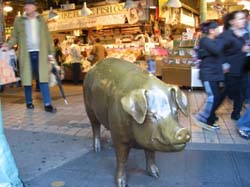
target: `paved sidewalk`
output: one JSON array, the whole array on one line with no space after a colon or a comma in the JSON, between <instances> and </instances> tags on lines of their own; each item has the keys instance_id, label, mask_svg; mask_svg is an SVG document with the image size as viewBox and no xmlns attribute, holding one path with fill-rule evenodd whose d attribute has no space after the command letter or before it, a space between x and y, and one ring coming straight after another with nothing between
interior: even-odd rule
<instances>
[{"instance_id":1,"label":"paved sidewalk","mask_svg":"<svg viewBox=\"0 0 250 187\"><path fill-rule=\"evenodd\" d=\"M104 147L103 152L96 154L92 152L92 134L89 122L83 104L82 87L64 84L64 88L69 102L66 106L61 98L57 87L52 88L52 92L53 104L59 109L56 114L45 113L42 105L40 93L34 93L34 97L35 111L26 110L22 88L7 88L4 92L0 94L2 103L3 119L6 135L8 139L19 169L21 177L29 187L48 187L52 186L81 187L113 186L113 175L115 167L115 158L110 137L109 132L102 128L102 139ZM144 155L141 151L133 150L129 158L128 170L129 178L128 180L131 187L154 187L177 186L181 187L188 186L192 187L201 186L250 186L250 171L249 167L250 155L250 142L239 137L235 130L235 126L228 118L230 111L230 106L223 106L219 113L220 120L224 124L221 130L217 132L210 132L196 127L189 118L181 116L181 120L192 131L192 140L187 146L185 151L178 153L157 153L157 162L161 171L161 178L156 180L145 175L144 170ZM197 97L204 97L204 93L200 91L188 92L189 101ZM191 102L191 113L194 112L199 104Z\"/></svg>"}]
</instances>

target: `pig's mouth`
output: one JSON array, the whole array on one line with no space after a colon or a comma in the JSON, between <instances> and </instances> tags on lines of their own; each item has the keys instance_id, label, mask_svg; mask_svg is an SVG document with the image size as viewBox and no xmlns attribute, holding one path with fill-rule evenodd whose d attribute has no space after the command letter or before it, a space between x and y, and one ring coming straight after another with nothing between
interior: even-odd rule
<instances>
[{"instance_id":1,"label":"pig's mouth","mask_svg":"<svg viewBox=\"0 0 250 187\"><path fill-rule=\"evenodd\" d=\"M168 142L164 142L160 140L157 138L152 138L152 141L155 145L156 141L158 145L159 144L165 147L168 147L174 150L182 150L186 145L186 143L173 144L173 143Z\"/></svg>"}]
</instances>

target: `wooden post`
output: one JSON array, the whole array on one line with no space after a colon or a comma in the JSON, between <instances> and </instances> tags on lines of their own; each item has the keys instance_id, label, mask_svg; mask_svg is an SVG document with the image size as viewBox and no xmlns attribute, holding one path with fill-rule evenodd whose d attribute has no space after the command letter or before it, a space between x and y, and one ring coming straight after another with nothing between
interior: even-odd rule
<instances>
[{"instance_id":1,"label":"wooden post","mask_svg":"<svg viewBox=\"0 0 250 187\"><path fill-rule=\"evenodd\" d=\"M206 21L207 8L207 4L206 0L200 0L200 21L201 23Z\"/></svg>"},{"instance_id":2,"label":"wooden post","mask_svg":"<svg viewBox=\"0 0 250 187\"><path fill-rule=\"evenodd\" d=\"M4 17L3 4L3 0L0 0L0 44L4 43L5 39L5 24Z\"/></svg>"}]
</instances>

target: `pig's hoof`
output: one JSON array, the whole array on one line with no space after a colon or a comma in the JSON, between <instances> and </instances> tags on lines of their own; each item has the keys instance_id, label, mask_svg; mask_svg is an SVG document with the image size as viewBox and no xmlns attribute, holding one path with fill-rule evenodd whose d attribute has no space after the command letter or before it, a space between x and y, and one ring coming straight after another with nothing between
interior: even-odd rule
<instances>
[{"instance_id":1,"label":"pig's hoof","mask_svg":"<svg viewBox=\"0 0 250 187\"><path fill-rule=\"evenodd\" d=\"M94 142L94 151L96 152L100 152L101 150L101 145L100 140L96 139Z\"/></svg>"},{"instance_id":2,"label":"pig's hoof","mask_svg":"<svg viewBox=\"0 0 250 187\"><path fill-rule=\"evenodd\" d=\"M128 187L127 183L126 185L126 180L123 176L123 178L118 179L116 187Z\"/></svg>"},{"instance_id":3,"label":"pig's hoof","mask_svg":"<svg viewBox=\"0 0 250 187\"><path fill-rule=\"evenodd\" d=\"M101 146L100 145L98 146L94 146L94 151L96 152L100 152L101 150Z\"/></svg>"},{"instance_id":4,"label":"pig's hoof","mask_svg":"<svg viewBox=\"0 0 250 187\"><path fill-rule=\"evenodd\" d=\"M148 174L151 176L155 177L156 178L160 177L160 173L158 167L154 164L152 165L150 165L147 169Z\"/></svg>"}]
</instances>

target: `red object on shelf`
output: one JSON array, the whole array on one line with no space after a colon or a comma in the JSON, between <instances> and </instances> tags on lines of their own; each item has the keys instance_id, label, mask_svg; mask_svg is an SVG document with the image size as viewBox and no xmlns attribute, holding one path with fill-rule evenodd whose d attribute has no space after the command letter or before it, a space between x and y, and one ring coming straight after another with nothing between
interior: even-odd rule
<instances>
[{"instance_id":1,"label":"red object on shelf","mask_svg":"<svg viewBox=\"0 0 250 187\"><path fill-rule=\"evenodd\" d=\"M155 19L158 19L159 17L159 7L157 5L155 12Z\"/></svg>"}]
</instances>

